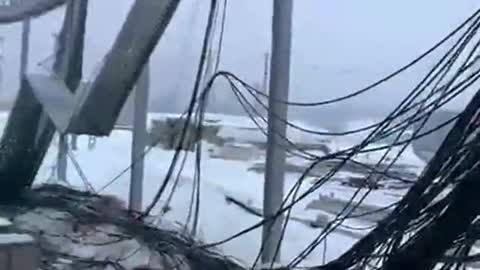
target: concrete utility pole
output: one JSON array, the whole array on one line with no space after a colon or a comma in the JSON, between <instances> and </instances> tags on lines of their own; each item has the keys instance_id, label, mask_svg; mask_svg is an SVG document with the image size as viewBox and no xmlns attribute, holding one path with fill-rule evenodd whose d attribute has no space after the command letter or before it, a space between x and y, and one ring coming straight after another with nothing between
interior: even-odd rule
<instances>
[{"instance_id":1,"label":"concrete utility pole","mask_svg":"<svg viewBox=\"0 0 480 270\"><path fill-rule=\"evenodd\" d=\"M285 145L286 125L284 121L279 120L278 118L287 119L288 112L288 108L286 104L278 101L288 101L289 91L290 56L291 46L291 28L292 22L293 0L283 0L281 1L273 1L272 42L272 52L270 72L270 81L268 123L268 131L265 180L264 189L264 218L268 219L275 215L280 208L283 200L284 188L285 160ZM262 241L263 245L262 260L263 266L268 268L271 264L279 261L280 256L280 252L277 253L277 247L280 248L281 242L281 234L283 222L283 214L276 219L266 222L263 228Z\"/></svg>"},{"instance_id":2,"label":"concrete utility pole","mask_svg":"<svg viewBox=\"0 0 480 270\"><path fill-rule=\"evenodd\" d=\"M133 164L131 171L131 178L129 198L129 210L136 212L142 212L143 183L144 167L144 153L148 137L146 123L147 125L148 101L150 81L149 70L149 63L147 62L144 67L141 75L138 80L134 93L134 115L132 140L131 161Z\"/></svg>"}]
</instances>

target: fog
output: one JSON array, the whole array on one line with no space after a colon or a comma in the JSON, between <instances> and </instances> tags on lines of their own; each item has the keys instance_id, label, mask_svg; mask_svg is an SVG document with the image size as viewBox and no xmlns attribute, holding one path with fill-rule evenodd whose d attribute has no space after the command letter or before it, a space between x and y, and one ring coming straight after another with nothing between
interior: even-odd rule
<instances>
[{"instance_id":1,"label":"fog","mask_svg":"<svg viewBox=\"0 0 480 270\"><path fill-rule=\"evenodd\" d=\"M374 0L357 1L337 0L295 0L294 5L290 99L311 101L324 99L346 94L370 83L402 66L429 48L457 26L480 6L472 0L410 0L396 1ZM183 0L168 29L151 58L152 85L150 103L151 110L172 111L183 111L192 88L194 76L197 66L210 0ZM269 51L272 8L272 0L229 0L220 68L231 71L250 83L261 84L263 74L264 54ZM369 93L345 102L321 109L291 109L290 113L298 117L306 117L311 121L336 121L341 118L369 114L381 114L389 110L404 97L439 57L439 52L405 74ZM112 44L116 34L120 28L133 1L129 0L91 0L89 8L86 40L84 78L89 79ZM53 33L58 32L62 22L63 8L36 19L32 23L29 69L32 73L39 68L38 63L53 54ZM18 86L21 23L0 27L0 35L5 38L3 72L4 79L1 86L0 98L4 101L14 99ZM215 88L215 108L223 112L238 113L240 108L227 86L220 81ZM467 95L448 105L450 109L458 110L467 102Z\"/></svg>"}]
</instances>

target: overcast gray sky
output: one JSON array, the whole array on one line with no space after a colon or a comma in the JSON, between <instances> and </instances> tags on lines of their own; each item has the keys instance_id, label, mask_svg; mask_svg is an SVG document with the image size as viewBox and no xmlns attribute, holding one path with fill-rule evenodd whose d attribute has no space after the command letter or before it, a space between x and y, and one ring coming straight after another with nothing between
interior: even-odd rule
<instances>
[{"instance_id":1,"label":"overcast gray sky","mask_svg":"<svg viewBox=\"0 0 480 270\"><path fill-rule=\"evenodd\" d=\"M408 0L396 1L374 0L294 0L294 16L292 62L291 98L297 100L323 99L348 93L390 72L411 60L439 40L473 12L478 5L472 0ZM179 107L186 102L185 95L190 92L196 67L209 4L209 0L183 0L166 34L157 48L152 59L152 95L156 97L177 97ZM234 72L249 82L260 82L262 78L263 56L270 46L270 36L272 8L272 0L229 0L227 21L221 67ZM90 0L85 57L85 77L91 74L111 45L127 14L133 0ZM351 101L343 106L359 105L373 105L381 107L393 104L406 94L409 89L433 62L429 61L372 93ZM58 31L63 17L63 10L58 10L33 21L31 40L30 70L34 70L38 62L52 54L53 39L51 34ZM4 71L6 79L3 83L0 98L11 98L15 94L18 84L18 76L21 25L17 24L0 27L0 34L6 38Z\"/></svg>"}]
</instances>

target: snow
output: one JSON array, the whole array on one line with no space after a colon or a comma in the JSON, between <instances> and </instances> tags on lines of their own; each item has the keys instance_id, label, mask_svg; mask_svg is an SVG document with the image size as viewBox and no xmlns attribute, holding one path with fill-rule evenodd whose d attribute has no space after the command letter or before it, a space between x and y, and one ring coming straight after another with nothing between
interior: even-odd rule
<instances>
[{"instance_id":1,"label":"snow","mask_svg":"<svg viewBox=\"0 0 480 270\"><path fill-rule=\"evenodd\" d=\"M0 245L13 244L24 244L31 243L34 241L33 237L27 234L21 234L12 233L8 234L0 234Z\"/></svg>"},{"instance_id":2,"label":"snow","mask_svg":"<svg viewBox=\"0 0 480 270\"><path fill-rule=\"evenodd\" d=\"M4 218L0 217L0 228L4 227L8 227L9 226L13 224L6 218Z\"/></svg>"},{"instance_id":3,"label":"snow","mask_svg":"<svg viewBox=\"0 0 480 270\"><path fill-rule=\"evenodd\" d=\"M248 170L257 160L238 161L210 158L207 149L218 147L206 144L202 156L202 166L199 231L198 237L208 243L220 241L259 222L260 218L247 213L236 205L226 202L225 195L231 196L255 208L262 209L263 187L263 174ZM101 193L117 196L124 201L128 200L130 171L124 170L130 166L131 132L124 130L115 130L110 137L96 139L95 149L88 149L88 136L80 136L78 142L79 149L74 153L75 158L97 192L114 178L119 177ZM194 163L194 154L190 153L177 189L170 204L172 210L162 215L161 210L172 188L170 183L160 202L151 214L159 216L159 224L164 224L166 220L176 223L185 223L188 215L189 203L193 185ZM207 114L206 119L208 124L221 126L221 136L235 138L234 143L246 146L244 142L265 142L264 137L250 120L244 117ZM155 147L146 155L144 181L144 207L151 202L164 178L174 152ZM334 216L320 210L306 209L307 204L321 196L331 196L342 201L348 201L357 189L342 186L335 182L328 182L317 192L312 193L293 207L292 216L314 221L320 213L330 218ZM322 230L309 227L299 222L291 221L287 228L282 251L281 263L287 263L306 247ZM261 229L257 229L219 246L225 254L232 256L249 265L255 260L260 247ZM329 235L326 256L327 261L335 258L350 247L357 239L340 232L335 232ZM327 140L322 136L306 135L289 129L288 135L296 142L309 143L328 142L328 146L334 150L351 146L356 140L351 137L340 140ZM366 196L365 203L380 207L395 203L404 192L396 190L391 191L373 190ZM56 158L57 149L55 141L50 148L37 177L36 183L43 183L52 179ZM409 147L398 163L408 164L419 170L425 165ZM70 185L84 189L82 179L69 161L68 177ZM323 260L323 243L301 265L321 264ZM298 174L290 173L286 175L285 195L289 192L299 178ZM356 157L368 163L372 163L378 159L379 152ZM148 119L164 119L168 117L179 117L174 114L150 114ZM313 179L308 177L300 189L300 194L312 186ZM297 165L308 164L297 157L290 157L289 161ZM353 220L345 224L351 226L364 226L363 221ZM90 251L79 248L71 251L79 254L88 255ZM0 124L5 123L6 114L0 117ZM355 175L348 172L341 172L338 176ZM361 191L355 202L366 191ZM307 128L319 130L316 126Z\"/></svg>"},{"instance_id":4,"label":"snow","mask_svg":"<svg viewBox=\"0 0 480 270\"><path fill-rule=\"evenodd\" d=\"M34 228L38 231L42 232L42 236L48 244L51 249L58 253L65 254L74 257L92 259L98 261L116 261L121 262L121 265L127 269L133 269L142 265L149 265L153 268L159 268L164 265L162 259L159 254L155 252L135 239L127 239L119 240L117 235L122 235L122 231L111 225L102 225L92 226L88 224L80 224L77 231L73 231L72 221L72 217L67 213L55 210L44 208L37 209L30 211L15 218L15 222L18 228L28 231ZM23 238L31 242L34 239L27 235ZM0 244L2 239L2 235L0 235Z\"/></svg>"}]
</instances>

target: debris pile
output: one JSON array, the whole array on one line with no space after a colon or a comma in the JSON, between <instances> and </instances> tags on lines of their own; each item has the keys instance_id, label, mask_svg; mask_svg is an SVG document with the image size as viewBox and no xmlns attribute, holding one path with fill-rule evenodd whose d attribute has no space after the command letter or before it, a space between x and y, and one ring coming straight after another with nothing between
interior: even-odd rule
<instances>
[{"instance_id":1,"label":"debris pile","mask_svg":"<svg viewBox=\"0 0 480 270\"><path fill-rule=\"evenodd\" d=\"M113 197L96 195L85 192L73 190L57 185L44 185L28 191L15 203L0 206L0 215L9 219L13 225L10 230L15 233L28 233L36 239L40 247L42 256L41 270L59 270L82 269L100 270L133 269L242 269L242 267L231 259L222 256L218 252L201 247L200 243L182 233L176 226L165 224L160 227L140 221L125 209L120 201Z\"/></svg>"}]
</instances>

